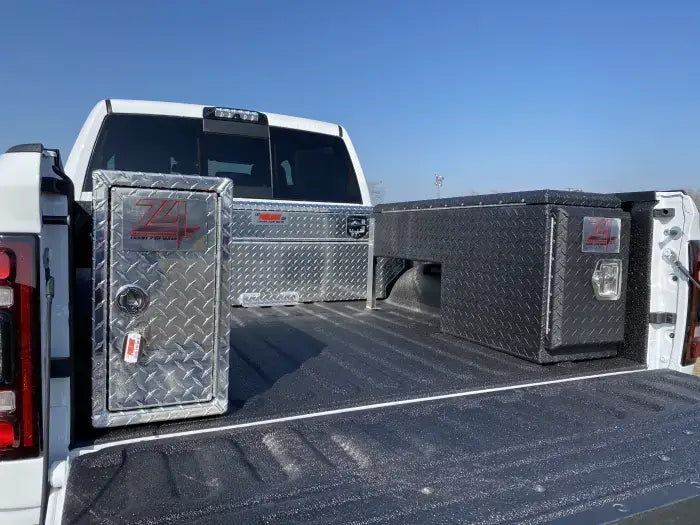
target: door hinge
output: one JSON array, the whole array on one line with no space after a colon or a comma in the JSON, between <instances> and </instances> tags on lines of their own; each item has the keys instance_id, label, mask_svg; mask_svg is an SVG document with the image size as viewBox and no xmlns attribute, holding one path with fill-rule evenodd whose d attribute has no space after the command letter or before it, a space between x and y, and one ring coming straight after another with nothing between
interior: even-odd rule
<instances>
[{"instance_id":1,"label":"door hinge","mask_svg":"<svg viewBox=\"0 0 700 525\"><path fill-rule=\"evenodd\" d=\"M677 317L675 313L665 312L652 312L649 316L649 323L654 324L675 324Z\"/></svg>"}]
</instances>

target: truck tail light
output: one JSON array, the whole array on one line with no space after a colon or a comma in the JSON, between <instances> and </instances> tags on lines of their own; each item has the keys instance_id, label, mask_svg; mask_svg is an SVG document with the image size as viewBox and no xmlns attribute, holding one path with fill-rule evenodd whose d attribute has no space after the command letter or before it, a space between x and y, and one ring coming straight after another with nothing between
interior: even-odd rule
<instances>
[{"instance_id":1,"label":"truck tail light","mask_svg":"<svg viewBox=\"0 0 700 525\"><path fill-rule=\"evenodd\" d=\"M690 298L688 322L688 330L686 336L686 347L684 352L683 363L685 365L693 364L700 356L700 289L691 283L690 286ZM700 281L700 243L696 242L691 244L690 273L696 281Z\"/></svg>"},{"instance_id":2,"label":"truck tail light","mask_svg":"<svg viewBox=\"0 0 700 525\"><path fill-rule=\"evenodd\" d=\"M12 258L7 250L2 250L0 253L0 280L6 280L11 278L12 272Z\"/></svg>"},{"instance_id":3,"label":"truck tail light","mask_svg":"<svg viewBox=\"0 0 700 525\"><path fill-rule=\"evenodd\" d=\"M15 440L14 429L11 423L4 422L0 422L0 447L10 447L14 445Z\"/></svg>"},{"instance_id":4,"label":"truck tail light","mask_svg":"<svg viewBox=\"0 0 700 525\"><path fill-rule=\"evenodd\" d=\"M37 238L33 236L25 236L0 234L0 460L38 456L40 442L41 372L39 329L39 322Z\"/></svg>"}]
</instances>

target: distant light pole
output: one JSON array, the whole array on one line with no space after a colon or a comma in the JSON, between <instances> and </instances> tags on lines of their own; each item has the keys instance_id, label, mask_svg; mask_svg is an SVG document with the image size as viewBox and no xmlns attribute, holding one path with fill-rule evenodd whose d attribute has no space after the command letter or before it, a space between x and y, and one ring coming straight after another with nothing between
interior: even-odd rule
<instances>
[{"instance_id":1,"label":"distant light pole","mask_svg":"<svg viewBox=\"0 0 700 525\"><path fill-rule=\"evenodd\" d=\"M435 173L434 182L434 183L436 187L436 198L440 198L440 190L442 185L444 181L444 177L440 175L436 174Z\"/></svg>"}]
</instances>

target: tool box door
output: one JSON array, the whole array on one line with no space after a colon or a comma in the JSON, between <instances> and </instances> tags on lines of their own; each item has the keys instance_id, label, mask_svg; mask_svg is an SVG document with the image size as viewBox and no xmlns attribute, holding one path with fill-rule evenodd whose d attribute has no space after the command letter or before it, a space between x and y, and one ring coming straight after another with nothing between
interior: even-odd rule
<instances>
[{"instance_id":1,"label":"tool box door","mask_svg":"<svg viewBox=\"0 0 700 525\"><path fill-rule=\"evenodd\" d=\"M108 411L118 411L207 401L213 398L217 303L217 194L206 192L119 187L112 187L110 191L109 261L108 266L109 293L108 400Z\"/></svg>"}]
</instances>

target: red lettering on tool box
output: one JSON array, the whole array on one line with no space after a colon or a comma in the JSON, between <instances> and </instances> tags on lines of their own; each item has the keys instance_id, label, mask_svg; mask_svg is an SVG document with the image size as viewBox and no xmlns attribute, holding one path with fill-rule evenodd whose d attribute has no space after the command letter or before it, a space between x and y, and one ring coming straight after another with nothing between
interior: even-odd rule
<instances>
[{"instance_id":1,"label":"red lettering on tool box","mask_svg":"<svg viewBox=\"0 0 700 525\"><path fill-rule=\"evenodd\" d=\"M282 214L280 213L260 213L258 218L262 221L273 221L277 222L282 220Z\"/></svg>"},{"instance_id":2,"label":"red lettering on tool box","mask_svg":"<svg viewBox=\"0 0 700 525\"><path fill-rule=\"evenodd\" d=\"M136 201L136 205L148 208L136 224L130 230L131 238L150 239L175 240L178 249L182 241L191 238L196 232L200 230L200 226L190 226L187 222L187 200L182 200L143 198Z\"/></svg>"},{"instance_id":3,"label":"red lettering on tool box","mask_svg":"<svg viewBox=\"0 0 700 525\"><path fill-rule=\"evenodd\" d=\"M610 227L611 219L607 218L600 218L591 224L593 224L593 229L585 239L585 245L599 245L608 246L615 243L617 239L616 235L611 235Z\"/></svg>"}]
</instances>

